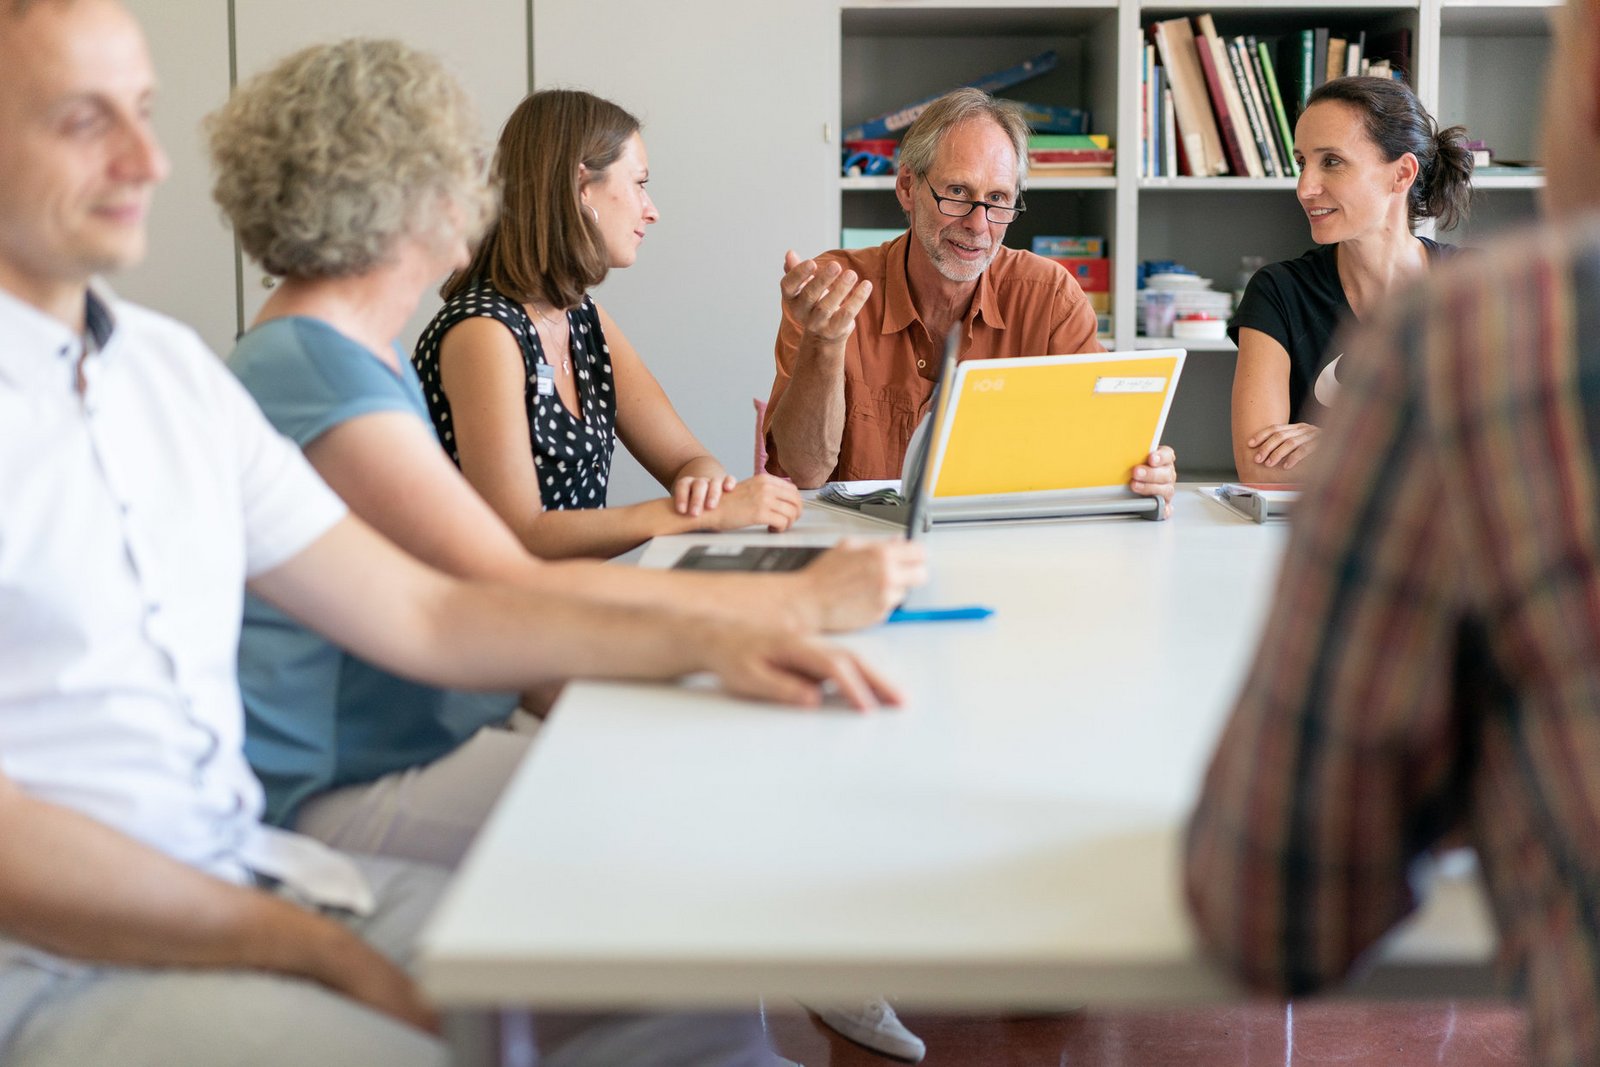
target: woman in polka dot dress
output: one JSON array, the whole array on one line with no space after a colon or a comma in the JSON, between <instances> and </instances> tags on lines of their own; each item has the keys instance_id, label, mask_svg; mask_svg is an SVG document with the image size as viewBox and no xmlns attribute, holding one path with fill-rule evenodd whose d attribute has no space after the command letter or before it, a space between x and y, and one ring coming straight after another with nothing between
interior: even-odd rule
<instances>
[{"instance_id":1,"label":"woman in polka dot dress","mask_svg":"<svg viewBox=\"0 0 1600 1067\"><path fill-rule=\"evenodd\" d=\"M555 90L532 94L511 115L497 150L495 167L502 198L501 214L467 267L453 274L442 291L447 302L420 338L414 359L439 440L471 483L534 553L547 558L616 555L660 534L761 525L780 531L795 522L803 505L791 484L763 475L738 483L706 450L680 419L661 387L608 314L586 294L612 269L630 266L657 211L646 189L648 163L636 120L620 107L581 91ZM618 434L641 464L671 491L671 496L613 510L605 507L612 455Z\"/></svg>"}]
</instances>

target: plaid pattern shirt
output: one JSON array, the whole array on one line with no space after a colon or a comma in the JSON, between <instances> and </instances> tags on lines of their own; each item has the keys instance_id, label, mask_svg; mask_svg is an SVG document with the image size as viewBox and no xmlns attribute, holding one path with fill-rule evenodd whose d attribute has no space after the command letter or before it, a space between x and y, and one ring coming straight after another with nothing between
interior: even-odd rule
<instances>
[{"instance_id":1,"label":"plaid pattern shirt","mask_svg":"<svg viewBox=\"0 0 1600 1067\"><path fill-rule=\"evenodd\" d=\"M1205 942L1254 986L1295 994L1337 979L1414 905L1407 878L1413 864L1447 833L1463 832L1478 851L1500 933L1502 973L1527 996L1536 1060L1549 1064L1600 1063L1600 224L1523 237L1442 268L1387 315L1347 342L1341 397L1295 522L1264 643L1217 749L1189 832L1188 898Z\"/></svg>"}]
</instances>

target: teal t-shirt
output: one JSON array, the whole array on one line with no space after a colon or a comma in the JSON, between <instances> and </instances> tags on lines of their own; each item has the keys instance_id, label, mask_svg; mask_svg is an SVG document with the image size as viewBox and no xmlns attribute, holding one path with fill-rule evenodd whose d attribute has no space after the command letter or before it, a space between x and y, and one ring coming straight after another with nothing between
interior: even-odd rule
<instances>
[{"instance_id":1,"label":"teal t-shirt","mask_svg":"<svg viewBox=\"0 0 1600 1067\"><path fill-rule=\"evenodd\" d=\"M286 826L305 798L335 787L366 782L443 757L482 726L506 720L516 705L515 694L445 691L401 679L346 653L255 596L246 597L238 669L247 727L245 753L266 790L266 820ZM374 411L412 414L430 432L429 416L416 373L405 356L397 353L399 372L382 364L363 346L316 319L294 317L271 320L243 336L227 361L275 427L304 448L334 426Z\"/></svg>"}]
</instances>

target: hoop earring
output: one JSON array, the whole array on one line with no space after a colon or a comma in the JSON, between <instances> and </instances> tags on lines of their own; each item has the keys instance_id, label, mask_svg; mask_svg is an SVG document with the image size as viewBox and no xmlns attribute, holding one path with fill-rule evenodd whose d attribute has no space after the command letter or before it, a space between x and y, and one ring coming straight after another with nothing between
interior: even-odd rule
<instances>
[{"instance_id":1,"label":"hoop earring","mask_svg":"<svg viewBox=\"0 0 1600 1067\"><path fill-rule=\"evenodd\" d=\"M596 225L600 222L597 210L591 204L584 204L583 207L589 214Z\"/></svg>"}]
</instances>

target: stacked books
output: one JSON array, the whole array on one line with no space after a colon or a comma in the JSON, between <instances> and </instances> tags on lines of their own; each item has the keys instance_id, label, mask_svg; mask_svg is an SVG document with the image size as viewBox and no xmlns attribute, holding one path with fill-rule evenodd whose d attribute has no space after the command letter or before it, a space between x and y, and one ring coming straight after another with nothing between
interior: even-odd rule
<instances>
[{"instance_id":1,"label":"stacked books","mask_svg":"<svg viewBox=\"0 0 1600 1067\"><path fill-rule=\"evenodd\" d=\"M1147 28L1151 41L1141 56L1141 175L1148 177L1234 175L1252 177L1297 177L1300 171L1293 157L1293 124L1315 87L1332 78L1361 74L1400 77L1409 66L1410 31L1370 34L1363 30L1343 36L1320 27L1295 32L1276 40L1249 34L1223 37L1210 14L1155 21Z\"/></svg>"},{"instance_id":2,"label":"stacked books","mask_svg":"<svg viewBox=\"0 0 1600 1067\"><path fill-rule=\"evenodd\" d=\"M1052 260L1071 273L1100 319L1098 333L1107 334L1111 333L1111 262L1105 255L1105 242L1103 236L1065 236L1037 235L1032 239L1031 250L1036 254Z\"/></svg>"},{"instance_id":3,"label":"stacked books","mask_svg":"<svg viewBox=\"0 0 1600 1067\"><path fill-rule=\"evenodd\" d=\"M1028 170L1031 177L1109 177L1114 175L1115 151L1110 146L1110 136L1099 134L1073 135L1047 134L1034 134L1028 141Z\"/></svg>"}]
</instances>

